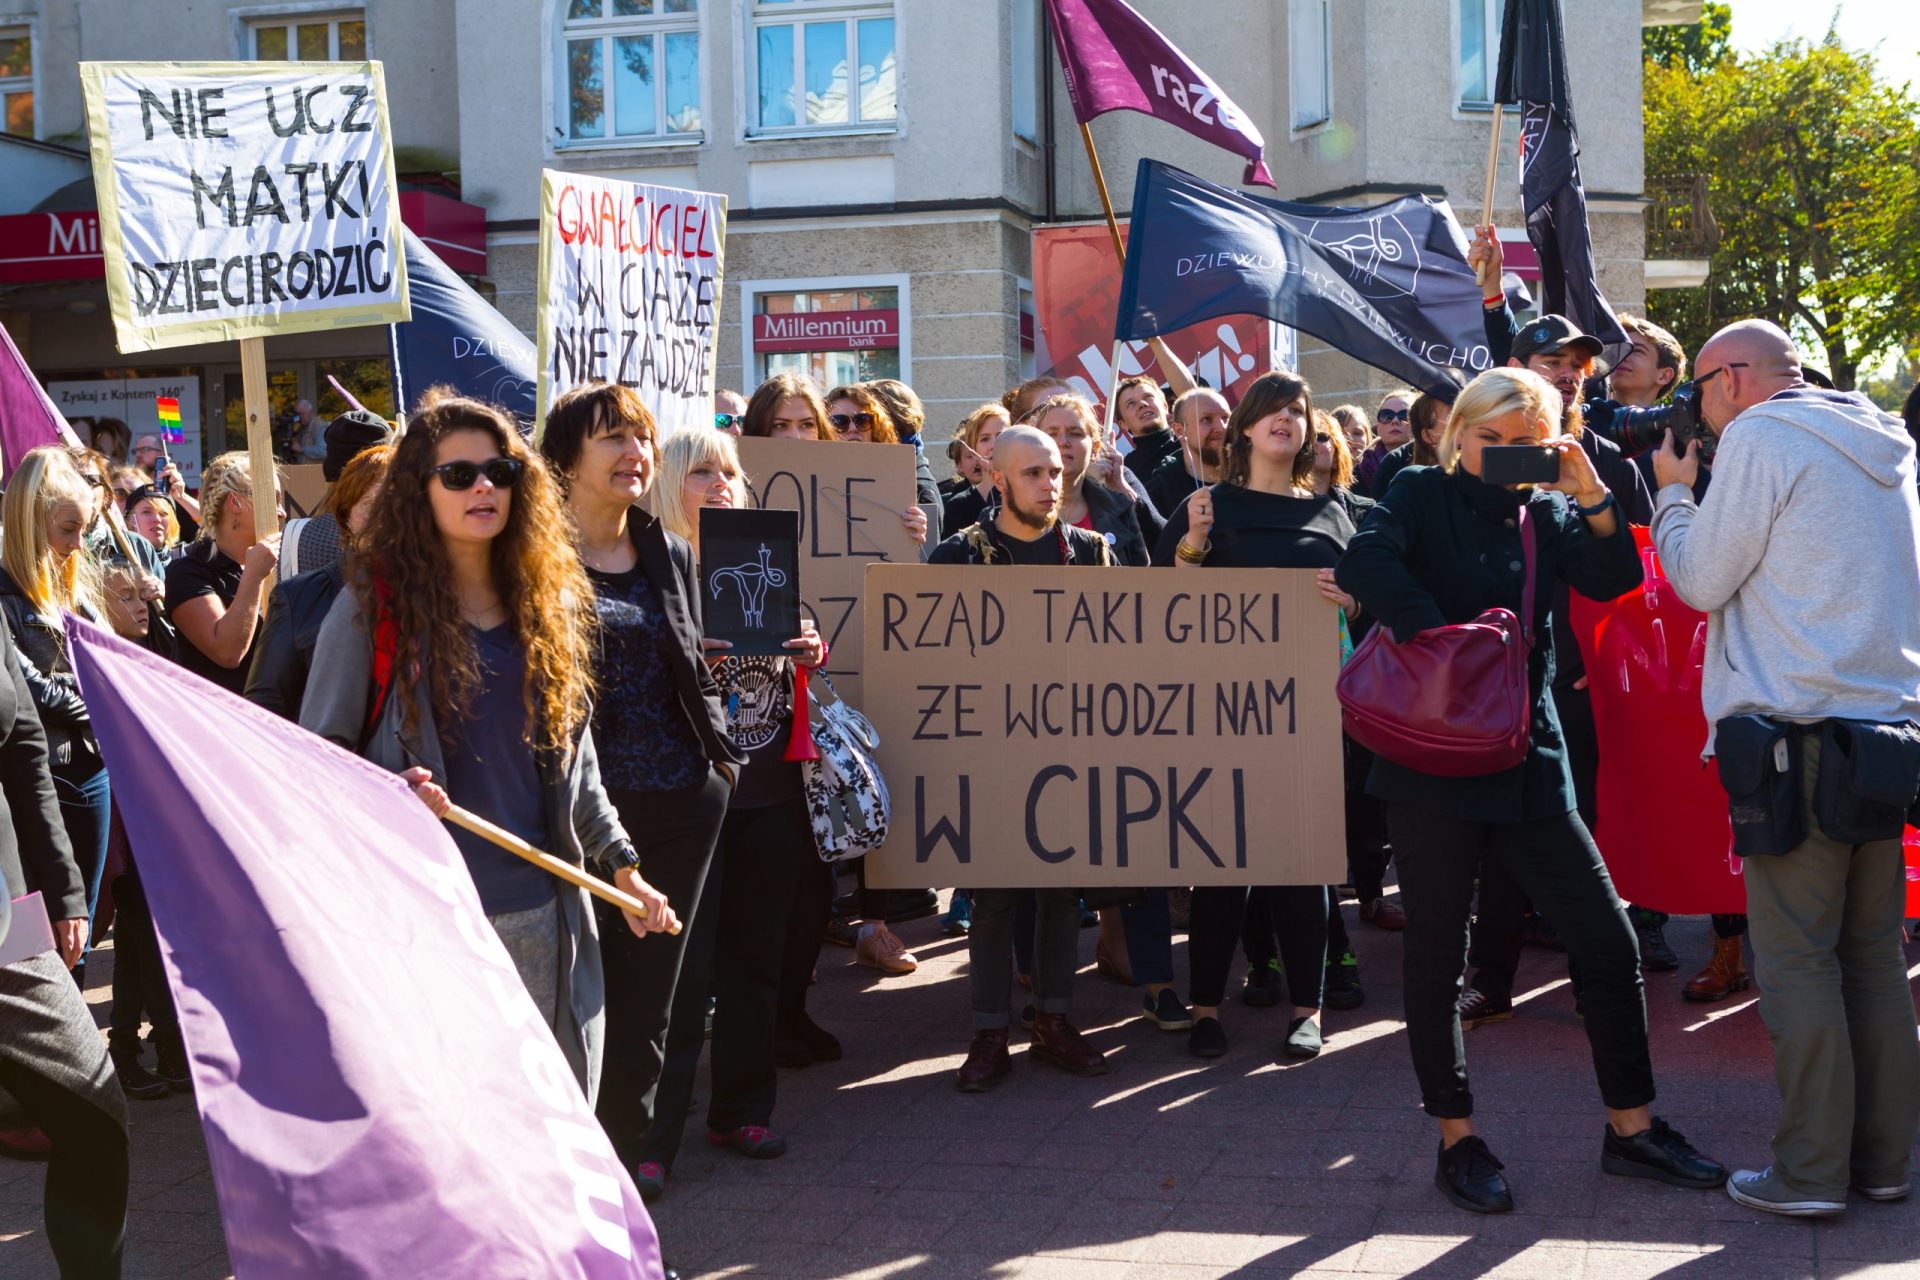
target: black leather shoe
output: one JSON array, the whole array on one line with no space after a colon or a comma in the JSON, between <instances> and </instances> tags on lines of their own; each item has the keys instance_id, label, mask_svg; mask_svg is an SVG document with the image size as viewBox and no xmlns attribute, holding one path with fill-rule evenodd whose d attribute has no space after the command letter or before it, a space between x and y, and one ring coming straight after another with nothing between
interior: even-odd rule
<instances>
[{"instance_id":1,"label":"black leather shoe","mask_svg":"<svg viewBox=\"0 0 1920 1280\"><path fill-rule=\"evenodd\" d=\"M1458 1207L1478 1213L1500 1213L1513 1211L1514 1203L1510 1188L1500 1171L1503 1167L1478 1136L1469 1136L1449 1147L1443 1146L1439 1152L1435 1183L1445 1196Z\"/></svg>"},{"instance_id":2,"label":"black leather shoe","mask_svg":"<svg viewBox=\"0 0 1920 1280\"><path fill-rule=\"evenodd\" d=\"M1608 1174L1648 1178L1682 1188L1709 1189L1721 1187L1728 1179L1728 1170L1692 1147L1678 1131L1671 1128L1664 1120L1656 1118L1649 1129L1629 1138L1619 1138L1610 1125L1606 1126L1601 1169Z\"/></svg>"}]
</instances>

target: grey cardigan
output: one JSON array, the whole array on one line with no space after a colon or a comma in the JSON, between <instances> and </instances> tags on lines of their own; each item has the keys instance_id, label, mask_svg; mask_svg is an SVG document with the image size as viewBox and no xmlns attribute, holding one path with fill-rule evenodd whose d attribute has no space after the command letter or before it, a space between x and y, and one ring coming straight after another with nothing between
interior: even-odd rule
<instances>
[{"instance_id":1,"label":"grey cardigan","mask_svg":"<svg viewBox=\"0 0 1920 1280\"><path fill-rule=\"evenodd\" d=\"M413 694L418 733L407 735L399 698L388 698L377 724L362 744L372 689L373 642L357 593L350 586L339 594L320 629L299 717L302 726L394 773L416 766L428 769L437 780L448 776L425 680L416 681ZM548 852L579 867L590 861L610 875L616 852L630 841L602 787L592 735L583 725L566 768L557 768L549 753L539 751L548 827L557 845ZM604 1017L604 982L593 912L583 889L558 894L564 922L561 1006L572 1010L574 1031L560 1041L591 1099L597 1093L600 1028Z\"/></svg>"}]
</instances>

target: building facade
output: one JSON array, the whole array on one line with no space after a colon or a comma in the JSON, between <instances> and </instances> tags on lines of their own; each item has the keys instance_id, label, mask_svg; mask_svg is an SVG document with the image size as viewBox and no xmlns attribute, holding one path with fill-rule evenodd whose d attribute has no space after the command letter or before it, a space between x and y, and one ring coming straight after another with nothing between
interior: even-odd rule
<instances>
[{"instance_id":1,"label":"building facade","mask_svg":"<svg viewBox=\"0 0 1920 1280\"><path fill-rule=\"evenodd\" d=\"M188 348L124 358L115 353L97 266L87 275L85 216L91 206L77 60L376 57L385 63L397 167L416 212L453 201L483 212L484 242L460 246L476 284L523 331L532 332L540 169L553 168L726 193L729 203L718 383L747 389L771 371L797 367L825 382L898 375L928 402L932 433L941 437L966 410L1048 363L1035 323L1030 240L1036 226L1099 218L1101 206L1036 0L407 0L239 2L208 0L0 0L0 95L9 134L0 154L0 314L47 381L159 377L198 381L208 452L217 451L239 388L231 351ZM1281 197L1353 205L1418 191L1447 196L1464 224L1478 219L1493 114L1487 100L1503 0L1134 0L1135 5L1225 88L1263 131ZM1589 0L1565 6L1584 171L1602 283L1618 309L1639 309L1645 293L1639 50L1641 23L1698 17L1670 0ZM385 334L352 332L278 339L268 346L276 400L326 399L329 373L374 403ZM1149 155L1234 186L1242 163L1157 120L1116 112L1092 124L1116 209L1129 207L1135 163ZM1323 397L1350 399L1387 385L1383 377L1301 335L1300 364ZM1518 228L1515 127L1508 128L1494 213L1503 228Z\"/></svg>"}]
</instances>

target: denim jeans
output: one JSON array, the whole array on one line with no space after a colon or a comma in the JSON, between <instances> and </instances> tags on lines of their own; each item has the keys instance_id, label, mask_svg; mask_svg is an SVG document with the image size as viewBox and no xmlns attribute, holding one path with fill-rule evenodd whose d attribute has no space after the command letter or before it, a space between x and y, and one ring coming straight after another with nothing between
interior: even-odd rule
<instances>
[{"instance_id":1,"label":"denim jeans","mask_svg":"<svg viewBox=\"0 0 1920 1280\"><path fill-rule=\"evenodd\" d=\"M52 771L63 824L85 885L89 939L73 972L76 982L83 984L85 962L93 944L92 927L107 858L111 813L111 793L107 770L96 765L76 771L69 767L56 767Z\"/></svg>"}]
</instances>

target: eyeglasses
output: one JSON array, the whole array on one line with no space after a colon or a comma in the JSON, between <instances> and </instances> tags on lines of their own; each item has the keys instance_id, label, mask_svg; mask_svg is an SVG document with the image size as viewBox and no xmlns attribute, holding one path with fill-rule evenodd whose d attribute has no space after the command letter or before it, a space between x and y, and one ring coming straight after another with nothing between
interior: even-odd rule
<instances>
[{"instance_id":1,"label":"eyeglasses","mask_svg":"<svg viewBox=\"0 0 1920 1280\"><path fill-rule=\"evenodd\" d=\"M1398 421L1405 422L1410 420L1410 409L1391 410L1383 408L1378 413L1377 417L1380 422Z\"/></svg>"},{"instance_id":2,"label":"eyeglasses","mask_svg":"<svg viewBox=\"0 0 1920 1280\"><path fill-rule=\"evenodd\" d=\"M875 416L868 412L858 412L853 414L834 414L829 416L829 422L837 431L846 432L850 427L868 431L875 425Z\"/></svg>"},{"instance_id":3,"label":"eyeglasses","mask_svg":"<svg viewBox=\"0 0 1920 1280\"><path fill-rule=\"evenodd\" d=\"M743 427L744 415L727 413L715 413L714 418L714 424L717 429L724 431L731 431Z\"/></svg>"},{"instance_id":4,"label":"eyeglasses","mask_svg":"<svg viewBox=\"0 0 1920 1280\"><path fill-rule=\"evenodd\" d=\"M524 472L524 465L520 460L504 457L497 457L484 463L476 463L469 461L454 461L434 467L431 472L438 477L448 491L459 492L472 488L478 479L483 475L495 489L509 489L514 487Z\"/></svg>"},{"instance_id":5,"label":"eyeglasses","mask_svg":"<svg viewBox=\"0 0 1920 1280\"><path fill-rule=\"evenodd\" d=\"M1748 362L1731 362L1719 366L1703 374L1697 374L1694 380L1694 384L1696 388L1700 387L1728 369L1751 367Z\"/></svg>"}]
</instances>

